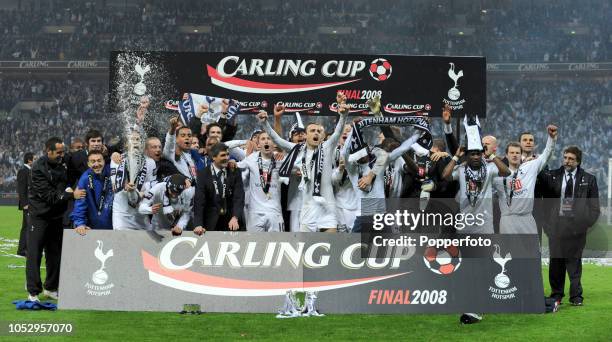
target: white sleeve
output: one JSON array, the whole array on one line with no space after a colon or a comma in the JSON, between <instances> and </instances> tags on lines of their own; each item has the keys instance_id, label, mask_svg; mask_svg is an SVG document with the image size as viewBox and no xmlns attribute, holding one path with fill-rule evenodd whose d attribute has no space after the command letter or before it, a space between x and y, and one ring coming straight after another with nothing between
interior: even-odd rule
<instances>
[{"instance_id":1,"label":"white sleeve","mask_svg":"<svg viewBox=\"0 0 612 342\"><path fill-rule=\"evenodd\" d=\"M389 153L389 163L394 161L403 154L408 151L409 151L413 144L417 141L420 136L417 134L413 134L410 138L406 140L398 147Z\"/></svg>"},{"instance_id":2,"label":"white sleeve","mask_svg":"<svg viewBox=\"0 0 612 342\"><path fill-rule=\"evenodd\" d=\"M456 165L453 169L452 174L452 180L457 181L459 180L460 174L460 170L461 166L460 165Z\"/></svg>"},{"instance_id":3,"label":"white sleeve","mask_svg":"<svg viewBox=\"0 0 612 342\"><path fill-rule=\"evenodd\" d=\"M331 178L333 186L340 186L340 182L342 178L342 174L344 174L340 172L339 168L334 168L332 172Z\"/></svg>"},{"instance_id":4,"label":"white sleeve","mask_svg":"<svg viewBox=\"0 0 612 342\"><path fill-rule=\"evenodd\" d=\"M141 214L148 215L154 214L152 212L152 207L154 200L155 195L154 191L158 188L157 187L156 185L149 190L145 193L145 195L141 201L139 206L137 211ZM160 184L164 184L165 187L165 183L159 183L158 185Z\"/></svg>"},{"instance_id":5,"label":"white sleeve","mask_svg":"<svg viewBox=\"0 0 612 342\"><path fill-rule=\"evenodd\" d=\"M154 182L156 182L156 165L154 160L149 158L148 158L146 159L145 160L145 164L149 164L147 166L147 172L146 176L145 183Z\"/></svg>"},{"instance_id":6,"label":"white sleeve","mask_svg":"<svg viewBox=\"0 0 612 342\"><path fill-rule=\"evenodd\" d=\"M248 184L250 174L249 159L250 158L246 158L237 163L237 167L242 170L241 174L243 182L243 185L245 185L245 189Z\"/></svg>"},{"instance_id":7,"label":"white sleeve","mask_svg":"<svg viewBox=\"0 0 612 342\"><path fill-rule=\"evenodd\" d=\"M272 128L269 124L267 120L265 122L261 124L262 128L266 131L276 145L280 147L283 150L288 151L292 149L296 144L290 142L281 138Z\"/></svg>"},{"instance_id":8,"label":"white sleeve","mask_svg":"<svg viewBox=\"0 0 612 342\"><path fill-rule=\"evenodd\" d=\"M227 141L223 143L230 149L233 149L244 145L247 144L247 140L230 140L232 141Z\"/></svg>"},{"instance_id":9,"label":"white sleeve","mask_svg":"<svg viewBox=\"0 0 612 342\"><path fill-rule=\"evenodd\" d=\"M378 176L382 174L385 170L388 165L389 161L388 154L387 152L380 148L374 148L373 150L373 154L375 155L377 159L372 168L373 173Z\"/></svg>"},{"instance_id":10,"label":"white sleeve","mask_svg":"<svg viewBox=\"0 0 612 342\"><path fill-rule=\"evenodd\" d=\"M193 211L193 198L195 189L193 186L188 189L184 190L183 196L185 196L189 204L189 208L181 213L181 215L176 225L180 227L183 231L184 230L188 223L191 217L191 215Z\"/></svg>"},{"instance_id":11,"label":"white sleeve","mask_svg":"<svg viewBox=\"0 0 612 342\"><path fill-rule=\"evenodd\" d=\"M546 145L546 146L544 150L541 155L536 158L536 162L538 163L537 169L539 174L539 172L543 169L550 159L552 155L554 152L556 140L549 136L548 137Z\"/></svg>"},{"instance_id":12,"label":"white sleeve","mask_svg":"<svg viewBox=\"0 0 612 342\"><path fill-rule=\"evenodd\" d=\"M421 146L419 143L415 142L416 143L413 143L411 147L415 152L417 155L421 157L426 156L428 155L430 151Z\"/></svg>"},{"instance_id":13,"label":"white sleeve","mask_svg":"<svg viewBox=\"0 0 612 342\"><path fill-rule=\"evenodd\" d=\"M345 125L348 114L340 114L340 116L333 133L329 138L328 140L323 143L325 145L322 147L329 147L328 150L331 151L331 149L336 147L338 143L344 129L344 125Z\"/></svg>"},{"instance_id":14,"label":"white sleeve","mask_svg":"<svg viewBox=\"0 0 612 342\"><path fill-rule=\"evenodd\" d=\"M171 135L168 131L168 133L166 133L166 137L164 146L163 151L163 157L173 162L174 162L174 158L176 142L176 138L175 135Z\"/></svg>"},{"instance_id":15,"label":"white sleeve","mask_svg":"<svg viewBox=\"0 0 612 342\"><path fill-rule=\"evenodd\" d=\"M236 148L231 148L229 152L230 152L230 156L234 157L235 158L239 161L241 161L245 159L247 157L246 152L246 151L239 147L234 147Z\"/></svg>"},{"instance_id":16,"label":"white sleeve","mask_svg":"<svg viewBox=\"0 0 612 342\"><path fill-rule=\"evenodd\" d=\"M491 163L487 163L487 172L497 177L501 176L499 174L499 170L497 166L496 166L494 162L489 162Z\"/></svg>"}]
</instances>

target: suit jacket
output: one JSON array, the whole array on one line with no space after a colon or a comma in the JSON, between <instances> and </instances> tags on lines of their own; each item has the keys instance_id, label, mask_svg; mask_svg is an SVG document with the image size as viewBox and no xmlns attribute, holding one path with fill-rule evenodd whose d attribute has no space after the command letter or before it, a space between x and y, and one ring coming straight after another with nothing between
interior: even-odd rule
<instances>
[{"instance_id":1,"label":"suit jacket","mask_svg":"<svg viewBox=\"0 0 612 342\"><path fill-rule=\"evenodd\" d=\"M25 206L29 205L28 192L31 175L31 170L25 166L18 171L17 176L17 191L19 200L18 203L18 209L23 210Z\"/></svg>"},{"instance_id":2,"label":"suit jacket","mask_svg":"<svg viewBox=\"0 0 612 342\"><path fill-rule=\"evenodd\" d=\"M201 226L208 230L214 230L219 220L219 211L222 205L222 201L221 196L216 194L215 186L213 182L214 178L210 167L205 168L197 171L196 190L194 204L194 227ZM239 221L243 221L244 199L244 192L241 173L238 169L233 170L226 169L225 183L226 185L226 217L236 216Z\"/></svg>"},{"instance_id":3,"label":"suit jacket","mask_svg":"<svg viewBox=\"0 0 612 342\"><path fill-rule=\"evenodd\" d=\"M578 167L574 182L574 201L573 205L574 221L577 230L572 233L585 233L588 228L594 225L600 214L598 186L595 176L585 172L582 168ZM566 235L571 232L558 231L562 221L567 218L559 215L562 184L564 181L564 167L560 167L559 169L546 171L541 179L543 183L541 188L545 191L546 203L546 210L550 216L546 228L549 235L559 236Z\"/></svg>"},{"instance_id":4,"label":"suit jacket","mask_svg":"<svg viewBox=\"0 0 612 342\"><path fill-rule=\"evenodd\" d=\"M61 218L66 210L68 200L73 199L73 194L65 192L67 185L67 166L63 163L56 164L50 163L47 156L43 156L35 161L32 167L31 181L29 189L29 195L30 215L43 219L50 219Z\"/></svg>"}]
</instances>

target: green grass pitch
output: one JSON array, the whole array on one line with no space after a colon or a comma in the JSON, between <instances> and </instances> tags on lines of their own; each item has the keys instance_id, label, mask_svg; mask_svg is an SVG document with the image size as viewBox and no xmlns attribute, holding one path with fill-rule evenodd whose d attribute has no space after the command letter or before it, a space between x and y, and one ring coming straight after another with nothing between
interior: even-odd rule
<instances>
[{"instance_id":1,"label":"green grass pitch","mask_svg":"<svg viewBox=\"0 0 612 342\"><path fill-rule=\"evenodd\" d=\"M275 319L274 314L213 314L207 313L197 316L187 316L176 313L73 311L42 312L38 311L17 311L11 301L24 298L25 268L10 268L9 265L25 265L25 259L3 256L4 252L15 253L16 248L0 249L0 322L5 330L8 322L28 321L45 322L71 322L75 329L71 335L53 336L0 336L0 341L13 340L78 340L85 341L108 340L118 341L187 340L269 340L282 341L305 340L337 340L468 341L554 341L574 339L582 341L612 341L612 267L585 265L583 273L585 303L584 307L574 307L564 304L559 312L554 314L486 314L482 323L463 327L458 322L458 315L334 315L318 318ZM21 223L21 213L14 207L0 207L0 237L17 240ZM547 269L542 270L547 288Z\"/></svg>"}]
</instances>

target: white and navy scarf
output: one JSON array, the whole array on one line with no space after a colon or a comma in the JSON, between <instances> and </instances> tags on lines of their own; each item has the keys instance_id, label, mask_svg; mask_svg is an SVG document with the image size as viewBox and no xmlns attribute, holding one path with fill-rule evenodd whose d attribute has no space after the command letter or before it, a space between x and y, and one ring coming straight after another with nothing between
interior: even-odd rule
<instances>
[{"instance_id":1,"label":"white and navy scarf","mask_svg":"<svg viewBox=\"0 0 612 342\"><path fill-rule=\"evenodd\" d=\"M119 192L123 190L126 181L129 176L129 171L126 160L125 154L122 161L117 168L116 173L115 181L113 187L115 192ZM137 175L135 181L135 185L138 191L141 191L146 179L147 171L147 167L146 162L143 155L139 157L143 159L139 164L143 165L140 171Z\"/></svg>"},{"instance_id":2,"label":"white and navy scarf","mask_svg":"<svg viewBox=\"0 0 612 342\"><path fill-rule=\"evenodd\" d=\"M301 152L302 154L302 180L306 183L314 180L313 189L313 197L317 202L325 201L321 195L321 181L323 170L324 151L321 144L318 146L313 155L310 165L306 165L306 158L307 152L305 143L301 143L295 145L289 153L280 167L279 172L279 177L289 178L294 165ZM312 168L314 162L314 178L309 173Z\"/></svg>"},{"instance_id":3,"label":"white and navy scarf","mask_svg":"<svg viewBox=\"0 0 612 342\"><path fill-rule=\"evenodd\" d=\"M412 126L422 130L424 132L417 141L417 143L427 150L431 149L433 142L431 133L429 127L429 123L425 117L412 115L403 115L401 116L377 117L363 119L360 121L352 124L352 133L350 139L350 152L351 154L359 153L353 158L358 159L367 155L367 150L364 149L368 146L367 145L363 138L361 130L366 127L373 126Z\"/></svg>"},{"instance_id":4,"label":"white and navy scarf","mask_svg":"<svg viewBox=\"0 0 612 342\"><path fill-rule=\"evenodd\" d=\"M480 167L476 170L472 170L469 165L465 165L465 173L466 191L466 195L471 206L475 208L479 196L482 191L485 182L487 177L487 168L484 159L482 159Z\"/></svg>"}]
</instances>

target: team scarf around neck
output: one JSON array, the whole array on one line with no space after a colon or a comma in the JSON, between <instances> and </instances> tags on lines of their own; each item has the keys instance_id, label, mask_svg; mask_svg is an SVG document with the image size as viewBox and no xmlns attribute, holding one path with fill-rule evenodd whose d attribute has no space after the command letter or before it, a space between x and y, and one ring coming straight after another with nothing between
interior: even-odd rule
<instances>
[{"instance_id":1,"label":"team scarf around neck","mask_svg":"<svg viewBox=\"0 0 612 342\"><path fill-rule=\"evenodd\" d=\"M367 145L362 136L362 129L371 126L411 126L422 130L424 132L417 141L417 143L427 150L431 149L433 142L428 121L426 117L414 115L397 115L399 116L377 117L365 118L358 122L352 124L352 133L350 139L350 153L353 154L362 151Z\"/></svg>"},{"instance_id":2,"label":"team scarf around neck","mask_svg":"<svg viewBox=\"0 0 612 342\"><path fill-rule=\"evenodd\" d=\"M116 171L116 175L114 185L115 192L123 191L124 183L127 180L126 175L128 175L129 171L126 160L126 155L123 155L123 161L119 165ZM135 181L135 185L138 191L141 191L146 179L147 169L146 160L144 160L144 156L138 156L143 159L141 163L142 167L140 171L137 175Z\"/></svg>"},{"instance_id":3,"label":"team scarf around neck","mask_svg":"<svg viewBox=\"0 0 612 342\"><path fill-rule=\"evenodd\" d=\"M100 176L103 180L103 187L100 195L99 202L96 198L94 182L94 173L92 169L88 176L88 187L92 194L97 211L97 215L100 216L103 209L104 203L105 202L107 193L109 180L109 176L104 174L104 170Z\"/></svg>"},{"instance_id":4,"label":"team scarf around neck","mask_svg":"<svg viewBox=\"0 0 612 342\"><path fill-rule=\"evenodd\" d=\"M472 170L469 165L465 165L465 171L466 193L469 202L472 207L475 207L478 197L482 191L483 186L485 181L487 177L487 168L484 159L481 159L481 164L478 170Z\"/></svg>"},{"instance_id":5,"label":"team scarf around neck","mask_svg":"<svg viewBox=\"0 0 612 342\"><path fill-rule=\"evenodd\" d=\"M323 170L324 150L323 152L322 144L317 147L313 154L310 165L306 165L306 160L307 150L306 143L302 143L300 144L296 144L291 150L279 169L279 177L290 177L294 164L301 152L302 154L302 179L307 183L312 180L314 181L313 188L313 197L316 202L325 202L321 194L321 181ZM310 177L309 173L312 167L314 163L314 178Z\"/></svg>"},{"instance_id":6,"label":"team scarf around neck","mask_svg":"<svg viewBox=\"0 0 612 342\"><path fill-rule=\"evenodd\" d=\"M259 152L257 161L259 172L260 181L261 187L264 193L268 195L271 184L273 170L275 169L276 165L276 161L272 155L267 173L264 178L263 162L262 157L262 152Z\"/></svg>"}]
</instances>

